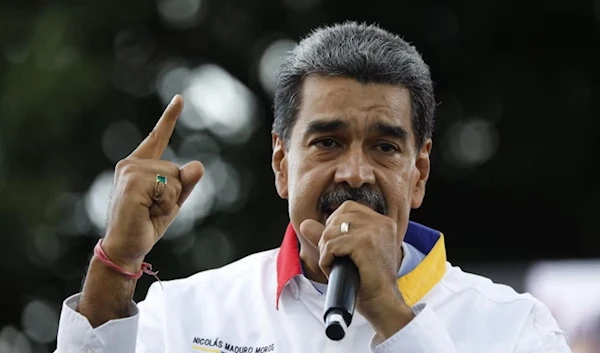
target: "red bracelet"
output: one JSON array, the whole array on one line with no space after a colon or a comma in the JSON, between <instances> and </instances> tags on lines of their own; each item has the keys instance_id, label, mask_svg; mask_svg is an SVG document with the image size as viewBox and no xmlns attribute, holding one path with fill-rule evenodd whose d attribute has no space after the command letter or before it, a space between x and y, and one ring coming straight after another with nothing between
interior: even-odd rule
<instances>
[{"instance_id":1,"label":"red bracelet","mask_svg":"<svg viewBox=\"0 0 600 353\"><path fill-rule=\"evenodd\" d=\"M103 239L101 238L96 245L94 249L94 253L101 262L108 267L125 276L131 279L135 280L139 279L144 273L154 276L160 283L160 280L157 275L159 271L153 272L152 269L152 265L143 261L142 265L142 269L136 273L132 273L127 271L121 267L112 262L108 257L104 251L102 247L102 243Z\"/></svg>"}]
</instances>

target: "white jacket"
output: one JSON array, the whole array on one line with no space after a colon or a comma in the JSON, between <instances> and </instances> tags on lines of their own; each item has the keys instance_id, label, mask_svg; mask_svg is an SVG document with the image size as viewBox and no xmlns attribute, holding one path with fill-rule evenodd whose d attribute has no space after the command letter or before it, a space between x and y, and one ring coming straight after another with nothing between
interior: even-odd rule
<instances>
[{"instance_id":1,"label":"white jacket","mask_svg":"<svg viewBox=\"0 0 600 353\"><path fill-rule=\"evenodd\" d=\"M343 341L330 342L324 334L323 311L325 298L302 273L296 235L289 225L280 248L255 254L218 269L201 272L187 278L162 282L163 288L157 283L152 284L145 300L137 304L131 302L131 317L110 321L94 329L84 317L75 311L80 294L65 299L60 320L56 353L184 353L188 352L281 353L328 352L489 353L570 353L566 338L546 306L528 294L518 294L511 287L492 283L488 278L466 273L447 262L443 234L411 221L404 240L426 255L415 269L398 279L399 290L417 315L408 325L384 342L378 342L369 324L357 311Z\"/></svg>"}]
</instances>

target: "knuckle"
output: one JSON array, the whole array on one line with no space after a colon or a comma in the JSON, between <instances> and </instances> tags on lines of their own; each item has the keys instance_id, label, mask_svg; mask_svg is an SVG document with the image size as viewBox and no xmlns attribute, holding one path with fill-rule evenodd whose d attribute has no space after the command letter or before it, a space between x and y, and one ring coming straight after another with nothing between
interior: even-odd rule
<instances>
[{"instance_id":1,"label":"knuckle","mask_svg":"<svg viewBox=\"0 0 600 353\"><path fill-rule=\"evenodd\" d=\"M340 206L341 211L348 211L352 208L354 203L356 203L355 201L349 200L345 200Z\"/></svg>"},{"instance_id":2,"label":"knuckle","mask_svg":"<svg viewBox=\"0 0 600 353\"><path fill-rule=\"evenodd\" d=\"M332 239L332 233L331 228L326 228L323 232L320 239L319 243L323 243L323 244L327 242L331 239Z\"/></svg>"},{"instance_id":3,"label":"knuckle","mask_svg":"<svg viewBox=\"0 0 600 353\"><path fill-rule=\"evenodd\" d=\"M334 242L331 241L331 240L323 243L323 247L321 253L324 255L332 255L334 254L335 246Z\"/></svg>"},{"instance_id":4,"label":"knuckle","mask_svg":"<svg viewBox=\"0 0 600 353\"><path fill-rule=\"evenodd\" d=\"M138 188L138 184L140 184L135 181L135 178L130 177L126 177L120 180L122 180L122 185L121 187L124 193L129 193L136 190Z\"/></svg>"},{"instance_id":5,"label":"knuckle","mask_svg":"<svg viewBox=\"0 0 600 353\"><path fill-rule=\"evenodd\" d=\"M180 167L176 163L170 162L169 163L169 171L175 176L179 177L180 173Z\"/></svg>"},{"instance_id":6,"label":"knuckle","mask_svg":"<svg viewBox=\"0 0 600 353\"><path fill-rule=\"evenodd\" d=\"M157 131L154 129L150 131L148 135L148 138L154 140L158 140L159 137Z\"/></svg>"},{"instance_id":7,"label":"knuckle","mask_svg":"<svg viewBox=\"0 0 600 353\"><path fill-rule=\"evenodd\" d=\"M384 232L388 234L391 234L395 235L397 230L397 224L391 219L387 219L383 222L381 222L381 228L382 226Z\"/></svg>"},{"instance_id":8,"label":"knuckle","mask_svg":"<svg viewBox=\"0 0 600 353\"><path fill-rule=\"evenodd\" d=\"M171 196L169 201L174 205L178 199L181 192L181 187L178 182L176 186L175 184L171 189L170 187L171 191L170 196Z\"/></svg>"},{"instance_id":9,"label":"knuckle","mask_svg":"<svg viewBox=\"0 0 600 353\"><path fill-rule=\"evenodd\" d=\"M328 266L327 265L326 258L324 256L320 256L318 264L320 269L325 270L323 269L327 269Z\"/></svg>"},{"instance_id":10,"label":"knuckle","mask_svg":"<svg viewBox=\"0 0 600 353\"><path fill-rule=\"evenodd\" d=\"M322 256L328 253L330 249L330 241L322 237L319 242L319 249Z\"/></svg>"},{"instance_id":11,"label":"knuckle","mask_svg":"<svg viewBox=\"0 0 600 353\"><path fill-rule=\"evenodd\" d=\"M123 174L127 172L131 168L132 162L131 160L127 159L123 159L116 163L115 170L118 174Z\"/></svg>"},{"instance_id":12,"label":"knuckle","mask_svg":"<svg viewBox=\"0 0 600 353\"><path fill-rule=\"evenodd\" d=\"M327 225L335 227L339 227L339 226L341 223L341 221L339 213L335 213L337 214L333 214L328 218L327 223ZM326 232L330 230L328 229L327 229ZM339 210L342 212L343 212L343 210Z\"/></svg>"},{"instance_id":13,"label":"knuckle","mask_svg":"<svg viewBox=\"0 0 600 353\"><path fill-rule=\"evenodd\" d=\"M361 247L371 249L376 247L378 243L378 241L377 237L371 236L363 236L365 237L361 237Z\"/></svg>"},{"instance_id":14,"label":"knuckle","mask_svg":"<svg viewBox=\"0 0 600 353\"><path fill-rule=\"evenodd\" d=\"M173 178L179 179L180 170L179 166L175 163L170 161L161 160L157 160L159 161L154 161L152 162L159 163L160 168L170 176Z\"/></svg>"},{"instance_id":15,"label":"knuckle","mask_svg":"<svg viewBox=\"0 0 600 353\"><path fill-rule=\"evenodd\" d=\"M176 199L180 197L178 196L181 195L183 188L183 187L181 183L182 182L176 181L173 186L175 193L175 195Z\"/></svg>"},{"instance_id":16,"label":"knuckle","mask_svg":"<svg viewBox=\"0 0 600 353\"><path fill-rule=\"evenodd\" d=\"M174 211L175 207L175 202L171 200L167 200L163 199L163 200L161 203L161 208L166 215L170 214Z\"/></svg>"}]
</instances>

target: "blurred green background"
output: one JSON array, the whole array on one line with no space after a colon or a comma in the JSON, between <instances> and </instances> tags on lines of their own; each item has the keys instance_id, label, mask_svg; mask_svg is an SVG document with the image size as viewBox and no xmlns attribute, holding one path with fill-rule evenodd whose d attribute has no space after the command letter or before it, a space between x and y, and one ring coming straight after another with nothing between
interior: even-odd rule
<instances>
[{"instance_id":1,"label":"blurred green background","mask_svg":"<svg viewBox=\"0 0 600 353\"><path fill-rule=\"evenodd\" d=\"M181 164L196 158L205 164L206 174L170 230L148 257L163 280L186 276L205 269L221 266L248 254L278 246L287 222L287 205L276 194L270 165L273 79L283 53L315 27L348 19L378 23L415 44L431 67L439 102L431 175L425 204L411 218L445 232L450 262L512 285L518 290L527 290L526 270L540 260L587 259L600 258L600 246L597 171L600 83L600 0L522 1L457 1L259 0L43 1L0 1L0 264L0 353L50 353L54 348L61 301L79 291L94 244L102 234L115 163L128 154L150 130L173 94L182 93L187 104L165 157ZM153 278L145 277L139 282L136 300L142 299ZM581 283L600 283L599 271L593 271Z\"/></svg>"}]
</instances>

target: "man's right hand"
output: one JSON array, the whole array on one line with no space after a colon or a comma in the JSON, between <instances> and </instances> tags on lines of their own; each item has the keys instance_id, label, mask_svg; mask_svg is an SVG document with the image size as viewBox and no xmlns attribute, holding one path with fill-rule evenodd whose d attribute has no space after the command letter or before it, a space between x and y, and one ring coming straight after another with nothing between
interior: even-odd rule
<instances>
[{"instance_id":1,"label":"man's right hand","mask_svg":"<svg viewBox=\"0 0 600 353\"><path fill-rule=\"evenodd\" d=\"M160 159L169 142L179 115L183 108L183 98L177 94L165 111L148 137L126 158L118 163L116 167L111 203L109 207L106 234L102 244L103 249L110 260L131 273L138 273L142 268L142 262L154 245L164 234L167 228L178 214L180 207L203 175L203 165L196 161L191 162L180 168L176 164ZM106 266L94 256L91 260L76 311L87 318L92 327L97 327L110 320L130 316L131 304L137 281L121 274ZM153 197L158 175L165 176L167 180L162 196L156 202Z\"/></svg>"},{"instance_id":2,"label":"man's right hand","mask_svg":"<svg viewBox=\"0 0 600 353\"><path fill-rule=\"evenodd\" d=\"M160 159L169 142L178 118L183 108L183 97L176 95L166 109L149 136L126 158L118 162L116 166L113 189L106 228L106 235L103 241L103 249L111 260L131 272L138 272L145 257L160 238L177 215L181 206L203 175L203 165L197 161L189 162L181 168L174 163ZM161 198L156 202L152 197L157 181L157 175L166 176L167 182Z\"/></svg>"}]
</instances>

